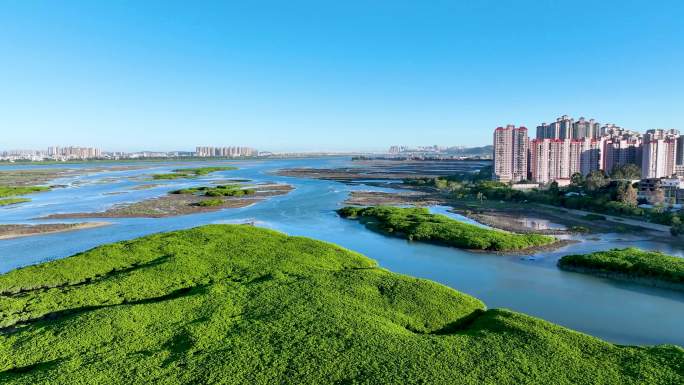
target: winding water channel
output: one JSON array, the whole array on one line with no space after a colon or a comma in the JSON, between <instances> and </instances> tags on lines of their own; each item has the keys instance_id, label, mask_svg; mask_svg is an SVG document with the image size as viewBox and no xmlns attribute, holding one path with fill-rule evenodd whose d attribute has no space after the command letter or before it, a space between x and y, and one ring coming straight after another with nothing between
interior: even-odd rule
<instances>
[{"instance_id":1,"label":"winding water channel","mask_svg":"<svg viewBox=\"0 0 684 385\"><path fill-rule=\"evenodd\" d=\"M215 173L195 180L164 181L160 187L134 191L137 185L154 183L141 176L166 171L189 164L171 163L141 163L145 168L125 171L102 171L60 179L52 182L68 186L32 196L32 202L12 207L0 208L0 223L41 223L70 221L42 221L35 218L55 213L103 211L113 204L138 201L165 194L169 190L230 178L244 178L259 182L281 182L295 186L295 191L245 208L166 218L105 219L112 226L55 234L0 240L0 273L19 267L63 257L106 243L129 239L157 232L187 228L210 223L238 223L249 222L288 233L332 242L362 253L378 261L382 267L396 272L434 280L481 299L490 307L504 307L539 317L613 342L625 344L649 344L671 343L684 346L684 293L646 287L557 270L555 263L564 254L631 246L661 250L684 257L684 249L647 240L639 235L603 234L580 238L581 242L553 252L541 253L532 258L484 254L390 238L368 231L358 222L341 219L334 212L353 190L392 191L388 189L358 185L352 186L336 182L277 176L273 174L277 169L295 167L333 168L351 165L347 158L252 161L236 162L240 170ZM92 164L74 165L64 166L0 166L0 169L73 167L93 168ZM191 168L202 164L192 161Z\"/></svg>"}]
</instances>

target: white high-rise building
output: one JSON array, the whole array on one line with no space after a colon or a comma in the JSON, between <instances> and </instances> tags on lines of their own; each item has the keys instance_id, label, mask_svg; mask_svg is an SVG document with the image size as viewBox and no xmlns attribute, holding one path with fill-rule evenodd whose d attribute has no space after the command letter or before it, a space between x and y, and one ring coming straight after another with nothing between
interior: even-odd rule
<instances>
[{"instance_id":1,"label":"white high-rise building","mask_svg":"<svg viewBox=\"0 0 684 385\"><path fill-rule=\"evenodd\" d=\"M642 179L669 177L675 174L675 169L677 150L677 144L680 133L676 130L648 130L644 136L642 148Z\"/></svg>"},{"instance_id":2,"label":"white high-rise building","mask_svg":"<svg viewBox=\"0 0 684 385\"><path fill-rule=\"evenodd\" d=\"M640 133L624 129L613 124L607 124L601 128L602 139L603 141L601 149L602 153L602 163L601 168L609 174L616 166L628 164L642 165L642 137Z\"/></svg>"},{"instance_id":3,"label":"white high-rise building","mask_svg":"<svg viewBox=\"0 0 684 385\"><path fill-rule=\"evenodd\" d=\"M571 141L567 139L536 139L531 142L530 149L530 172L533 181L544 184L552 182L561 179L569 179L571 175L570 170L570 147Z\"/></svg>"},{"instance_id":4,"label":"white high-rise building","mask_svg":"<svg viewBox=\"0 0 684 385\"><path fill-rule=\"evenodd\" d=\"M516 182L527 179L529 140L526 127L521 127L517 128L513 125L507 125L509 126L496 128L494 132L494 167L493 178L498 181L505 182Z\"/></svg>"},{"instance_id":5,"label":"white high-rise building","mask_svg":"<svg viewBox=\"0 0 684 385\"><path fill-rule=\"evenodd\" d=\"M545 123L541 123L537 128L536 139L573 139L596 138L600 138L600 124L593 119L586 120L584 117L580 117L577 121L567 115L562 116L557 118L555 122L549 124Z\"/></svg>"}]
</instances>

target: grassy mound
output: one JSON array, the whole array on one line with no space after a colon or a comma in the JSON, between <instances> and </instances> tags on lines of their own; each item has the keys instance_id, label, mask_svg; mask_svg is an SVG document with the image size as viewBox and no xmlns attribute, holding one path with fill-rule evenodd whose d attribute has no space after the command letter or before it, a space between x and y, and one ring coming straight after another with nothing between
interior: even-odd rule
<instances>
[{"instance_id":1,"label":"grassy mound","mask_svg":"<svg viewBox=\"0 0 684 385\"><path fill-rule=\"evenodd\" d=\"M221 197L225 196L234 197L238 197L246 195L252 195L256 193L256 189L244 188L240 185L234 184L232 185L220 185L213 187L207 187L205 186L182 189L171 191L170 194L194 194L212 197Z\"/></svg>"},{"instance_id":2,"label":"grassy mound","mask_svg":"<svg viewBox=\"0 0 684 385\"><path fill-rule=\"evenodd\" d=\"M488 229L455 220L443 215L435 214L430 214L426 208L402 208L385 206L368 207L364 208L347 206L337 211L343 218L360 219L368 228L392 234L412 240L434 242L464 249L502 251L513 251L546 245L556 242L555 238L548 236L536 234L519 234L492 229Z\"/></svg>"},{"instance_id":3,"label":"grassy mound","mask_svg":"<svg viewBox=\"0 0 684 385\"><path fill-rule=\"evenodd\" d=\"M5 199L0 199L0 206L5 206L22 203L31 201L31 199L25 198L3 198Z\"/></svg>"},{"instance_id":4,"label":"grassy mound","mask_svg":"<svg viewBox=\"0 0 684 385\"><path fill-rule=\"evenodd\" d=\"M481 301L435 283L388 272L361 255L327 243L248 226L213 225L103 246L65 259L21 269L0 276L0 382L7 384L344 384L365 383L382 384L670 384L684 381L684 350L673 346L645 348L617 346L526 315L503 310L485 310Z\"/></svg>"},{"instance_id":5,"label":"grassy mound","mask_svg":"<svg viewBox=\"0 0 684 385\"><path fill-rule=\"evenodd\" d=\"M226 166L222 167L208 167L188 168L174 169L172 173L158 174L151 175L154 180L172 180L177 179L190 178L207 175L214 172L223 171L237 170L237 168L232 166Z\"/></svg>"},{"instance_id":6,"label":"grassy mound","mask_svg":"<svg viewBox=\"0 0 684 385\"><path fill-rule=\"evenodd\" d=\"M0 206L5 206L27 202L32 200L28 198L18 198L17 196L32 194L40 192L48 191L51 189L46 186L0 186Z\"/></svg>"},{"instance_id":7,"label":"grassy mound","mask_svg":"<svg viewBox=\"0 0 684 385\"><path fill-rule=\"evenodd\" d=\"M636 248L627 248L625 249L615 249L579 255L569 255L561 258L557 264L561 268L570 270L585 269L589 272L604 273L614 273L630 277L651 279L676 284L684 285L684 258L673 257L657 251L647 251Z\"/></svg>"},{"instance_id":8,"label":"grassy mound","mask_svg":"<svg viewBox=\"0 0 684 385\"><path fill-rule=\"evenodd\" d=\"M217 166L213 167L208 167L186 168L176 169L172 172L187 174L191 174L199 176L203 175L207 175L214 172L223 171L228 171L237 170L237 167L231 166Z\"/></svg>"}]
</instances>

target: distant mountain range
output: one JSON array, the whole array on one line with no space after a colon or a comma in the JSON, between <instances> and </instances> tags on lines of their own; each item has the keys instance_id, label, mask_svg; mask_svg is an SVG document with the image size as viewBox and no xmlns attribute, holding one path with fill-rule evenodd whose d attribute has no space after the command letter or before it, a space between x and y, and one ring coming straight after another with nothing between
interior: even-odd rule
<instances>
[{"instance_id":1,"label":"distant mountain range","mask_svg":"<svg viewBox=\"0 0 684 385\"><path fill-rule=\"evenodd\" d=\"M456 147L451 147L446 150L447 153L452 155L459 156L491 156L493 152L493 145L485 145L487 146L475 147L464 147L460 146Z\"/></svg>"}]
</instances>

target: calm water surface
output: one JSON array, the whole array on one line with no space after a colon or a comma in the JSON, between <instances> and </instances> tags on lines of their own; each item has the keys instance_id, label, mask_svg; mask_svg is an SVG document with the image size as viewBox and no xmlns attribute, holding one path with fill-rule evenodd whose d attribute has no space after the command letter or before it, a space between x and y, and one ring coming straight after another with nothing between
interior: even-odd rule
<instances>
[{"instance_id":1,"label":"calm water surface","mask_svg":"<svg viewBox=\"0 0 684 385\"><path fill-rule=\"evenodd\" d=\"M648 344L673 343L684 347L684 293L617 282L558 270L555 265L561 255L630 246L661 250L684 257L684 249L651 241L639 235L609 234L580 238L581 242L553 252L537 254L533 260L518 256L504 256L467 252L456 249L389 238L369 231L357 222L339 218L335 212L352 190L394 191L390 189L357 185L351 186L335 182L275 176L273 172L281 168L296 167L343 167L351 165L347 158L253 161L231 162L241 168L235 171L219 172L196 180L149 181L148 174L166 172L182 166L200 166L198 162L141 164L145 169L121 171L103 171L52 181L68 186L32 196L33 202L13 207L0 208L0 223L46 223L35 218L54 213L103 211L113 204L138 201L165 194L168 190L231 178L246 178L258 182L279 182L292 184L296 188L292 193L244 208L162 219L106 219L112 226L72 232L0 241L0 272L74 254L105 243L129 239L156 232L187 228L209 223L236 223L249 222L288 233L329 241L360 252L378 261L380 265L395 272L431 279L482 299L490 308L504 307L536 316L613 342L627 344ZM146 190L132 190L136 185L160 183L158 187ZM433 207L433 211L464 219L440 207ZM94 167L90 165L43 166L47 167Z\"/></svg>"}]
</instances>

